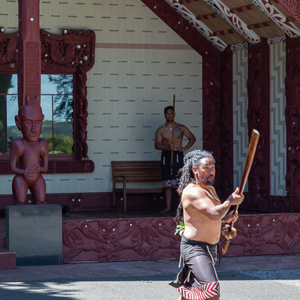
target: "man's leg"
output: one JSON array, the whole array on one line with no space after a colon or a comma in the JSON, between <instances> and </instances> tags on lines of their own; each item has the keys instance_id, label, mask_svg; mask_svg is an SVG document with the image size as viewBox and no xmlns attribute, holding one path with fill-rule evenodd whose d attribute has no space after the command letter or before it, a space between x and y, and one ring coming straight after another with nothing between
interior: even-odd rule
<instances>
[{"instance_id":1,"label":"man's leg","mask_svg":"<svg viewBox=\"0 0 300 300\"><path fill-rule=\"evenodd\" d=\"M181 294L177 300L186 300L186 298L184 298Z\"/></svg>"},{"instance_id":2,"label":"man's leg","mask_svg":"<svg viewBox=\"0 0 300 300\"><path fill-rule=\"evenodd\" d=\"M165 190L164 191L166 203L166 208L162 211L160 212L163 213L169 212L171 211L171 207L172 193L172 187L167 187L163 189Z\"/></svg>"}]
</instances>

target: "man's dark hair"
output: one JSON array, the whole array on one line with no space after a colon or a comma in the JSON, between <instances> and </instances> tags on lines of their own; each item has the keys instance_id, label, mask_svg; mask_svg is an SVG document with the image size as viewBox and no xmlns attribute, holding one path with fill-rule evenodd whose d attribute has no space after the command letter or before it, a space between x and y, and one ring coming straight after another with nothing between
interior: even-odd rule
<instances>
[{"instance_id":1,"label":"man's dark hair","mask_svg":"<svg viewBox=\"0 0 300 300\"><path fill-rule=\"evenodd\" d=\"M207 157L211 158L212 159L214 164L215 164L215 160L211 152L209 152L205 150L195 150L186 154L184 158L184 165L179 171L181 174L179 186L177 190L180 196L181 196L184 189L188 184L194 182L195 180L194 174L192 168L193 167L194 167L198 168L201 159ZM176 218L180 216L182 213L182 207L181 200L178 206Z\"/></svg>"},{"instance_id":2,"label":"man's dark hair","mask_svg":"<svg viewBox=\"0 0 300 300\"><path fill-rule=\"evenodd\" d=\"M164 114L166 114L167 110L172 109L174 112L174 110L173 106L168 106L164 108Z\"/></svg>"}]
</instances>

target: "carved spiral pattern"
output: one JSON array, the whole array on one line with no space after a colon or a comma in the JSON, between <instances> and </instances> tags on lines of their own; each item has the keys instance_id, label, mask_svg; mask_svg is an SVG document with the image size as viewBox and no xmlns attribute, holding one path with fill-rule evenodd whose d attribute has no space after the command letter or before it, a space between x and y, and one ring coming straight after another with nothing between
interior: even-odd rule
<instances>
[{"instance_id":1,"label":"carved spiral pattern","mask_svg":"<svg viewBox=\"0 0 300 300\"><path fill-rule=\"evenodd\" d=\"M299 16L298 17L300 16L300 5L298 1L297 2L295 1L286 1L288 2L288 6L290 9L290 13L295 16Z\"/></svg>"},{"instance_id":2,"label":"carved spiral pattern","mask_svg":"<svg viewBox=\"0 0 300 300\"><path fill-rule=\"evenodd\" d=\"M299 22L300 22L300 6L299 1L293 0L286 0L281 2L285 7L290 14Z\"/></svg>"}]
</instances>

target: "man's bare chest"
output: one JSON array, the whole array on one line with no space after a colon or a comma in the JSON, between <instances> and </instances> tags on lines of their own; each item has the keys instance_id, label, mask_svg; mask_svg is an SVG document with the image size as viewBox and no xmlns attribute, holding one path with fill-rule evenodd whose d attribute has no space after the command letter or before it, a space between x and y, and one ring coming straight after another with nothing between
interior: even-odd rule
<instances>
[{"instance_id":1,"label":"man's bare chest","mask_svg":"<svg viewBox=\"0 0 300 300\"><path fill-rule=\"evenodd\" d=\"M174 138L177 139L182 139L183 135L183 129L181 125L176 125L174 128ZM172 127L167 127L166 125L166 127L163 131L162 135L164 139L172 139L173 134L173 130Z\"/></svg>"}]
</instances>

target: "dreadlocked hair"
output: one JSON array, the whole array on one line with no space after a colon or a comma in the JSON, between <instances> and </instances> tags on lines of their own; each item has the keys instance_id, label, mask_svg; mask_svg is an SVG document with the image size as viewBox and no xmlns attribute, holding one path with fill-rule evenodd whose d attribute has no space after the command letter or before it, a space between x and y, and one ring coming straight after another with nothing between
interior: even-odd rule
<instances>
[{"instance_id":1,"label":"dreadlocked hair","mask_svg":"<svg viewBox=\"0 0 300 300\"><path fill-rule=\"evenodd\" d=\"M209 152L205 150L195 150L186 154L184 158L184 165L179 171L181 174L179 185L177 191L179 194L181 196L184 189L188 184L194 182L195 180L194 174L192 168L193 167L198 168L201 159L207 157L211 158L215 164L215 160L211 152ZM182 215L183 210L181 200L178 206L176 214L175 219L179 219Z\"/></svg>"}]
</instances>

